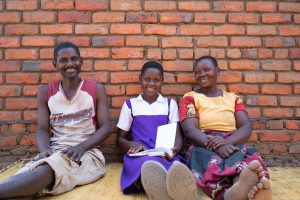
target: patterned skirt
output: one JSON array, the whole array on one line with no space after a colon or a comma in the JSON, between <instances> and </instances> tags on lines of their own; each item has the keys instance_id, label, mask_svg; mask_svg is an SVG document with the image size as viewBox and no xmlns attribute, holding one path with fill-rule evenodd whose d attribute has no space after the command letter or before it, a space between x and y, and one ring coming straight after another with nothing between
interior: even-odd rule
<instances>
[{"instance_id":1,"label":"patterned skirt","mask_svg":"<svg viewBox=\"0 0 300 200\"><path fill-rule=\"evenodd\" d=\"M233 177L239 174L245 166L247 166L250 162L254 160L258 160L262 165L265 177L269 179L269 175L265 164L260 156L253 147L247 147L241 144L236 145L240 150L233 153L227 158L223 158L214 152L202 147L195 146L191 143L189 141L185 141L184 155L188 162L189 166L193 173L196 178L196 182L199 187L209 196L214 199L219 200L223 200L225 191L233 185ZM225 132L209 131L204 132L209 135L214 135L223 136L224 138L228 137L232 133Z\"/></svg>"}]
</instances>

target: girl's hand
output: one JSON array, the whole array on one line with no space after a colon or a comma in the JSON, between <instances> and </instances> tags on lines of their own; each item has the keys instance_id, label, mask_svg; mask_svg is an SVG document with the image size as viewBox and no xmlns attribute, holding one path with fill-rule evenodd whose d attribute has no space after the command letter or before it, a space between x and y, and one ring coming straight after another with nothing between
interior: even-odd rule
<instances>
[{"instance_id":1,"label":"girl's hand","mask_svg":"<svg viewBox=\"0 0 300 200\"><path fill-rule=\"evenodd\" d=\"M170 161L171 160L177 155L178 151L179 151L177 147L174 147L170 150L172 150L172 155L170 155L167 153L165 153L164 157L168 160Z\"/></svg>"},{"instance_id":2,"label":"girl's hand","mask_svg":"<svg viewBox=\"0 0 300 200\"><path fill-rule=\"evenodd\" d=\"M127 154L138 153L136 152L142 151L147 149L141 144L137 142L133 141L132 141L130 145L130 147L128 151L127 150Z\"/></svg>"},{"instance_id":3,"label":"girl's hand","mask_svg":"<svg viewBox=\"0 0 300 200\"><path fill-rule=\"evenodd\" d=\"M214 136L208 135L207 138L208 139L206 144L206 148L212 151L213 151L226 144L226 142L224 138L220 136Z\"/></svg>"},{"instance_id":4,"label":"girl's hand","mask_svg":"<svg viewBox=\"0 0 300 200\"><path fill-rule=\"evenodd\" d=\"M84 145L79 144L78 145L69 147L69 148L62 150L61 154L62 153L65 154L73 161L79 164L80 164L80 159L86 151L86 149L82 146Z\"/></svg>"},{"instance_id":5,"label":"girl's hand","mask_svg":"<svg viewBox=\"0 0 300 200\"><path fill-rule=\"evenodd\" d=\"M39 158L41 159L51 156L53 153L51 149L48 149L43 151L39 154Z\"/></svg>"},{"instance_id":6,"label":"girl's hand","mask_svg":"<svg viewBox=\"0 0 300 200\"><path fill-rule=\"evenodd\" d=\"M236 151L240 150L239 148L233 145L229 144L226 144L222 146L215 150L213 151L216 153L220 156L224 158L226 158L233 154Z\"/></svg>"}]
</instances>

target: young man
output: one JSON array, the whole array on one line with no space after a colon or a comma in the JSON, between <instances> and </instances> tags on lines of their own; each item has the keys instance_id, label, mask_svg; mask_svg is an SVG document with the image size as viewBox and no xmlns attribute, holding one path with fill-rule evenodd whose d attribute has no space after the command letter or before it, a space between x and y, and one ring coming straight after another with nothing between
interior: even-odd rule
<instances>
[{"instance_id":1,"label":"young man","mask_svg":"<svg viewBox=\"0 0 300 200\"><path fill-rule=\"evenodd\" d=\"M105 171L105 161L101 151L95 148L100 144L108 137L111 130L107 100L105 89L103 85L94 81L80 79L79 75L83 61L77 46L69 42L63 42L56 46L54 50L54 59L53 64L55 68L62 76L62 80L51 83L40 88L38 92L38 118L37 143L40 154L18 171L16 175L0 183L0 199L7 199L11 198L18 199L30 199L37 193L58 195L72 189L77 185L83 185L95 181L104 175Z\"/></svg>"}]
</instances>

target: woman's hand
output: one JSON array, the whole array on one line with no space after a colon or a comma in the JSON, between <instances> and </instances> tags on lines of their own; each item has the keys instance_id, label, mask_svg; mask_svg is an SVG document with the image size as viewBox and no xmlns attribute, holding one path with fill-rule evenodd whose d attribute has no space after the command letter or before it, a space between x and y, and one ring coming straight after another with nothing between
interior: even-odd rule
<instances>
[{"instance_id":1,"label":"woman's hand","mask_svg":"<svg viewBox=\"0 0 300 200\"><path fill-rule=\"evenodd\" d=\"M179 151L177 147L174 147L170 150L172 151L172 155L170 155L167 153L166 152L164 157L168 160L170 161L171 160L177 155L178 151Z\"/></svg>"},{"instance_id":2,"label":"woman's hand","mask_svg":"<svg viewBox=\"0 0 300 200\"><path fill-rule=\"evenodd\" d=\"M138 153L136 152L142 151L147 149L141 144L137 142L133 141L130 142L130 147L128 151L127 150L127 154Z\"/></svg>"},{"instance_id":3,"label":"woman's hand","mask_svg":"<svg viewBox=\"0 0 300 200\"><path fill-rule=\"evenodd\" d=\"M229 144L226 144L222 146L215 150L212 150L220 156L224 158L227 158L228 157L236 151L240 150L239 148L233 145Z\"/></svg>"},{"instance_id":4,"label":"woman's hand","mask_svg":"<svg viewBox=\"0 0 300 200\"><path fill-rule=\"evenodd\" d=\"M216 136L208 135L207 138L206 148L212 151L213 151L226 144L227 144L226 140L221 136Z\"/></svg>"},{"instance_id":5,"label":"woman's hand","mask_svg":"<svg viewBox=\"0 0 300 200\"><path fill-rule=\"evenodd\" d=\"M79 164L80 164L80 159L86 151L85 147L81 144L77 144L79 145L69 147L69 148L62 150L62 152L60 153L66 154L70 159Z\"/></svg>"}]
</instances>

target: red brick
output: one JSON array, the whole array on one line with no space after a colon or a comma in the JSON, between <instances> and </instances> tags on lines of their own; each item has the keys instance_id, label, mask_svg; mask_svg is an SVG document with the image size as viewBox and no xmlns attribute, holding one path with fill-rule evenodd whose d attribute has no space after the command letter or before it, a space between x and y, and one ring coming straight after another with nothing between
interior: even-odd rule
<instances>
[{"instance_id":1,"label":"red brick","mask_svg":"<svg viewBox=\"0 0 300 200\"><path fill-rule=\"evenodd\" d=\"M243 58L247 59L245 58L252 59L257 59L258 57L258 52L256 48L247 48L245 49L241 49L242 58Z\"/></svg>"},{"instance_id":2,"label":"red brick","mask_svg":"<svg viewBox=\"0 0 300 200\"><path fill-rule=\"evenodd\" d=\"M92 19L93 23L105 23L124 22L125 17L125 13L121 12L98 12L93 14L93 18Z\"/></svg>"},{"instance_id":3,"label":"red brick","mask_svg":"<svg viewBox=\"0 0 300 200\"><path fill-rule=\"evenodd\" d=\"M157 48L158 49L147 49L147 59L151 60L155 59L153 60L160 60L162 56L161 53L161 49Z\"/></svg>"},{"instance_id":4,"label":"red brick","mask_svg":"<svg viewBox=\"0 0 300 200\"><path fill-rule=\"evenodd\" d=\"M15 146L17 145L17 141L16 136L7 136L5 137L1 137L1 141L0 146L7 147Z\"/></svg>"},{"instance_id":5,"label":"red brick","mask_svg":"<svg viewBox=\"0 0 300 200\"><path fill-rule=\"evenodd\" d=\"M195 16L195 23L225 23L226 15L227 14L217 13L196 13Z\"/></svg>"},{"instance_id":6,"label":"red brick","mask_svg":"<svg viewBox=\"0 0 300 200\"><path fill-rule=\"evenodd\" d=\"M248 60L239 60L237 61L230 61L230 69L237 70L258 70L259 68L259 63L258 61Z\"/></svg>"},{"instance_id":7,"label":"red brick","mask_svg":"<svg viewBox=\"0 0 300 200\"><path fill-rule=\"evenodd\" d=\"M258 37L232 37L231 40L231 45L229 46L234 47L260 47L261 45L261 39Z\"/></svg>"},{"instance_id":8,"label":"red brick","mask_svg":"<svg viewBox=\"0 0 300 200\"><path fill-rule=\"evenodd\" d=\"M93 11L106 10L110 7L109 6L108 2L103 0L104 1L96 0L75 0L75 6L76 10L87 11Z\"/></svg>"},{"instance_id":9,"label":"red brick","mask_svg":"<svg viewBox=\"0 0 300 200\"><path fill-rule=\"evenodd\" d=\"M117 49L112 49L112 58L115 59L119 59L136 58L143 58L144 49L140 48L119 48Z\"/></svg>"},{"instance_id":10,"label":"red brick","mask_svg":"<svg viewBox=\"0 0 300 200\"><path fill-rule=\"evenodd\" d=\"M17 37L0 37L0 48L8 48L19 47L20 45L19 38Z\"/></svg>"},{"instance_id":11,"label":"red brick","mask_svg":"<svg viewBox=\"0 0 300 200\"><path fill-rule=\"evenodd\" d=\"M144 4L144 10L149 11L166 11L175 10L176 8L176 2L170 1L145 1Z\"/></svg>"},{"instance_id":12,"label":"red brick","mask_svg":"<svg viewBox=\"0 0 300 200\"><path fill-rule=\"evenodd\" d=\"M265 142L286 142L290 141L290 136L288 132L262 132L264 133L260 133L260 141Z\"/></svg>"},{"instance_id":13,"label":"red brick","mask_svg":"<svg viewBox=\"0 0 300 200\"><path fill-rule=\"evenodd\" d=\"M217 59L221 58L225 58L225 50L223 49L211 49L210 52L210 56L211 56Z\"/></svg>"},{"instance_id":14,"label":"red brick","mask_svg":"<svg viewBox=\"0 0 300 200\"><path fill-rule=\"evenodd\" d=\"M93 46L101 47L114 46L124 46L124 37L122 36L101 36L99 37L93 37L92 42Z\"/></svg>"},{"instance_id":15,"label":"red brick","mask_svg":"<svg viewBox=\"0 0 300 200\"><path fill-rule=\"evenodd\" d=\"M26 132L26 124L12 124L11 127L11 131L14 133L22 133Z\"/></svg>"},{"instance_id":16,"label":"red brick","mask_svg":"<svg viewBox=\"0 0 300 200\"><path fill-rule=\"evenodd\" d=\"M282 108L275 107L271 108L264 108L263 111L262 115L265 117L273 118L277 118L292 117L293 115L293 109L287 108Z\"/></svg>"},{"instance_id":17,"label":"red brick","mask_svg":"<svg viewBox=\"0 0 300 200\"><path fill-rule=\"evenodd\" d=\"M294 93L296 94L300 94L300 85L294 85Z\"/></svg>"},{"instance_id":18,"label":"red brick","mask_svg":"<svg viewBox=\"0 0 300 200\"><path fill-rule=\"evenodd\" d=\"M78 46L90 46L89 37L81 36L73 36L75 37L69 36L60 36L56 38L58 43L67 41L70 42L71 42Z\"/></svg>"},{"instance_id":19,"label":"red brick","mask_svg":"<svg viewBox=\"0 0 300 200\"><path fill-rule=\"evenodd\" d=\"M244 4L243 2L231 1L229 2L214 2L213 5L213 9L214 11L231 12L235 12L244 11Z\"/></svg>"},{"instance_id":20,"label":"red brick","mask_svg":"<svg viewBox=\"0 0 300 200\"><path fill-rule=\"evenodd\" d=\"M41 33L44 34L71 34L73 31L72 25L68 24L57 24L53 25L41 25Z\"/></svg>"},{"instance_id":21,"label":"red brick","mask_svg":"<svg viewBox=\"0 0 300 200\"><path fill-rule=\"evenodd\" d=\"M0 121L10 121L21 120L21 114L23 114L19 111L10 111L0 110Z\"/></svg>"},{"instance_id":22,"label":"red brick","mask_svg":"<svg viewBox=\"0 0 300 200\"><path fill-rule=\"evenodd\" d=\"M123 104L128 98L129 97L123 96L120 96L116 97L112 97L111 100L111 107L116 108L121 108Z\"/></svg>"},{"instance_id":23,"label":"red brick","mask_svg":"<svg viewBox=\"0 0 300 200\"><path fill-rule=\"evenodd\" d=\"M276 10L276 3L274 2L269 2L257 1L255 2L247 2L246 5L246 11L250 11L263 12L275 12Z\"/></svg>"},{"instance_id":24,"label":"red brick","mask_svg":"<svg viewBox=\"0 0 300 200\"><path fill-rule=\"evenodd\" d=\"M34 11L30 12L24 12L23 15L23 21L26 23L54 23L56 18L56 14L55 12L45 11Z\"/></svg>"},{"instance_id":25,"label":"red brick","mask_svg":"<svg viewBox=\"0 0 300 200\"><path fill-rule=\"evenodd\" d=\"M136 60L130 59L128 62L128 70L141 70L141 69L143 65L146 61L144 60Z\"/></svg>"},{"instance_id":26,"label":"red brick","mask_svg":"<svg viewBox=\"0 0 300 200\"><path fill-rule=\"evenodd\" d=\"M0 10L3 10L4 4L4 2L2 0L0 3Z\"/></svg>"},{"instance_id":27,"label":"red brick","mask_svg":"<svg viewBox=\"0 0 300 200\"><path fill-rule=\"evenodd\" d=\"M83 60L83 64L81 68L82 71L91 71L93 68L93 62L94 64L93 60L89 60L85 59Z\"/></svg>"},{"instance_id":28,"label":"red brick","mask_svg":"<svg viewBox=\"0 0 300 200\"><path fill-rule=\"evenodd\" d=\"M299 141L300 141L300 133L298 132L293 134L293 139L292 140L296 142Z\"/></svg>"},{"instance_id":29,"label":"red brick","mask_svg":"<svg viewBox=\"0 0 300 200\"><path fill-rule=\"evenodd\" d=\"M163 52L163 59L166 60L176 60L177 56L176 49L164 49Z\"/></svg>"},{"instance_id":30,"label":"red brick","mask_svg":"<svg viewBox=\"0 0 300 200\"><path fill-rule=\"evenodd\" d=\"M180 49L178 50L179 58L182 59L192 59L193 57L193 49Z\"/></svg>"},{"instance_id":31,"label":"red brick","mask_svg":"<svg viewBox=\"0 0 300 200\"><path fill-rule=\"evenodd\" d=\"M37 59L38 57L38 53L37 49L9 49L5 50L5 58L8 59Z\"/></svg>"},{"instance_id":32,"label":"red brick","mask_svg":"<svg viewBox=\"0 0 300 200\"><path fill-rule=\"evenodd\" d=\"M89 13L80 12L72 11L66 11L62 12L59 12L58 15L58 22L61 23L73 23L71 22L78 23L89 23Z\"/></svg>"},{"instance_id":33,"label":"red brick","mask_svg":"<svg viewBox=\"0 0 300 200\"><path fill-rule=\"evenodd\" d=\"M252 25L251 26L247 26L247 35L276 35L277 33L276 26L271 26L255 25L256 26Z\"/></svg>"},{"instance_id":34,"label":"red brick","mask_svg":"<svg viewBox=\"0 0 300 200\"><path fill-rule=\"evenodd\" d=\"M290 129L299 130L300 126L299 120L287 120L285 123L285 127L286 129ZM299 138L300 140L300 137Z\"/></svg>"},{"instance_id":35,"label":"red brick","mask_svg":"<svg viewBox=\"0 0 300 200\"><path fill-rule=\"evenodd\" d=\"M137 34L141 33L141 25L139 24L112 24L110 30L111 33L116 34Z\"/></svg>"},{"instance_id":36,"label":"red brick","mask_svg":"<svg viewBox=\"0 0 300 200\"><path fill-rule=\"evenodd\" d=\"M101 61L97 60L96 62L95 60L94 69L97 71L125 71L127 67L127 65L126 61Z\"/></svg>"},{"instance_id":37,"label":"red brick","mask_svg":"<svg viewBox=\"0 0 300 200\"><path fill-rule=\"evenodd\" d=\"M300 73L292 72L285 72L281 73L278 73L278 82L281 83L299 83L300 81L299 76L300 78Z\"/></svg>"},{"instance_id":38,"label":"red brick","mask_svg":"<svg viewBox=\"0 0 300 200\"><path fill-rule=\"evenodd\" d=\"M123 85L106 85L105 88L108 96L109 95L113 96L116 95L124 95L125 93L125 86Z\"/></svg>"},{"instance_id":39,"label":"red brick","mask_svg":"<svg viewBox=\"0 0 300 200\"><path fill-rule=\"evenodd\" d=\"M127 36L126 39L126 45L129 46L148 46L157 47L158 45L158 38L153 36Z\"/></svg>"},{"instance_id":40,"label":"red brick","mask_svg":"<svg viewBox=\"0 0 300 200\"><path fill-rule=\"evenodd\" d=\"M157 13L153 13L149 12L151 13L133 12L135 13L126 13L126 20L127 22L140 23L156 23L158 20ZM111 13L110 14L111 16Z\"/></svg>"},{"instance_id":41,"label":"red brick","mask_svg":"<svg viewBox=\"0 0 300 200\"><path fill-rule=\"evenodd\" d=\"M227 37L199 37L197 40L197 47L226 47L228 46L228 42Z\"/></svg>"},{"instance_id":42,"label":"red brick","mask_svg":"<svg viewBox=\"0 0 300 200\"><path fill-rule=\"evenodd\" d=\"M81 48L81 56L84 58L108 58L109 56L109 50L107 49L91 48Z\"/></svg>"},{"instance_id":43,"label":"red brick","mask_svg":"<svg viewBox=\"0 0 300 200\"><path fill-rule=\"evenodd\" d=\"M18 12L2 12L1 10L0 15L0 23L13 23L20 22L20 16Z\"/></svg>"},{"instance_id":44,"label":"red brick","mask_svg":"<svg viewBox=\"0 0 300 200\"><path fill-rule=\"evenodd\" d=\"M166 72L164 74L164 83L176 83L175 76L175 74Z\"/></svg>"},{"instance_id":45,"label":"red brick","mask_svg":"<svg viewBox=\"0 0 300 200\"><path fill-rule=\"evenodd\" d=\"M249 138L248 141L249 142L254 142L258 140L257 137L257 133L252 133Z\"/></svg>"},{"instance_id":46,"label":"red brick","mask_svg":"<svg viewBox=\"0 0 300 200\"><path fill-rule=\"evenodd\" d=\"M246 109L248 114L250 118L257 118L261 117L261 112L259 107L250 107Z\"/></svg>"},{"instance_id":47,"label":"red brick","mask_svg":"<svg viewBox=\"0 0 300 200\"><path fill-rule=\"evenodd\" d=\"M32 133L36 133L37 131L37 124L29 124L28 129L29 132Z\"/></svg>"},{"instance_id":48,"label":"red brick","mask_svg":"<svg viewBox=\"0 0 300 200\"><path fill-rule=\"evenodd\" d=\"M288 51L287 49L276 49L274 50L275 56L274 54L275 59L287 59L288 57L289 52Z\"/></svg>"},{"instance_id":49,"label":"red brick","mask_svg":"<svg viewBox=\"0 0 300 200\"><path fill-rule=\"evenodd\" d=\"M193 65L192 61L165 61L161 64L164 66L164 70L167 71L192 71L193 67Z\"/></svg>"},{"instance_id":50,"label":"red brick","mask_svg":"<svg viewBox=\"0 0 300 200\"><path fill-rule=\"evenodd\" d=\"M5 106L6 110L17 110L32 109L36 109L37 107L37 100L34 98L25 98L19 99L11 98L7 98L6 101Z\"/></svg>"},{"instance_id":51,"label":"red brick","mask_svg":"<svg viewBox=\"0 0 300 200\"><path fill-rule=\"evenodd\" d=\"M232 58L241 58L241 53L240 49L227 49L226 54L227 57Z\"/></svg>"},{"instance_id":52,"label":"red brick","mask_svg":"<svg viewBox=\"0 0 300 200\"><path fill-rule=\"evenodd\" d=\"M291 62L288 60L271 60L267 61L262 61L262 67L264 70L268 70L283 71L287 71L291 70Z\"/></svg>"},{"instance_id":53,"label":"red brick","mask_svg":"<svg viewBox=\"0 0 300 200\"><path fill-rule=\"evenodd\" d=\"M111 83L138 83L139 81L139 73L129 72L112 72L111 74L110 72L110 77Z\"/></svg>"},{"instance_id":54,"label":"red brick","mask_svg":"<svg viewBox=\"0 0 300 200\"><path fill-rule=\"evenodd\" d=\"M21 95L21 91L22 91L20 86L8 85L1 85L0 88L0 97L8 97L19 96Z\"/></svg>"},{"instance_id":55,"label":"red brick","mask_svg":"<svg viewBox=\"0 0 300 200\"><path fill-rule=\"evenodd\" d=\"M290 23L292 21L291 16L290 14L263 14L262 17L262 22L266 24L273 24L286 23Z\"/></svg>"},{"instance_id":56,"label":"red brick","mask_svg":"<svg viewBox=\"0 0 300 200\"><path fill-rule=\"evenodd\" d=\"M273 83L275 80L275 73L262 72L260 73L252 72L254 73L245 73L244 75L244 79L246 83Z\"/></svg>"},{"instance_id":57,"label":"red brick","mask_svg":"<svg viewBox=\"0 0 300 200\"><path fill-rule=\"evenodd\" d=\"M161 13L160 16L160 22L163 23L188 23L192 22L192 20L193 18L191 13Z\"/></svg>"},{"instance_id":58,"label":"red brick","mask_svg":"<svg viewBox=\"0 0 300 200\"><path fill-rule=\"evenodd\" d=\"M300 3L294 3L288 2L290 3L279 3L279 10L280 12L284 12L293 13L293 12L298 13L300 12Z\"/></svg>"},{"instance_id":59,"label":"red brick","mask_svg":"<svg viewBox=\"0 0 300 200\"><path fill-rule=\"evenodd\" d=\"M260 18L258 14L248 13L232 13L228 14L228 22L232 23L245 24L256 24L258 23Z\"/></svg>"},{"instance_id":60,"label":"red brick","mask_svg":"<svg viewBox=\"0 0 300 200\"><path fill-rule=\"evenodd\" d=\"M300 14L298 14L296 15L295 13L294 18L294 22L295 24L299 24L300 22ZM1 21L1 20L0 19L0 21Z\"/></svg>"},{"instance_id":61,"label":"red brick","mask_svg":"<svg viewBox=\"0 0 300 200\"><path fill-rule=\"evenodd\" d=\"M8 35L28 35L37 34L38 32L38 26L36 25L17 24L17 25L10 24L5 26L5 34Z\"/></svg>"},{"instance_id":62,"label":"red brick","mask_svg":"<svg viewBox=\"0 0 300 200\"><path fill-rule=\"evenodd\" d=\"M139 85L134 84L136 85L126 85L126 94L129 95L137 95L141 93L141 86Z\"/></svg>"},{"instance_id":63,"label":"red brick","mask_svg":"<svg viewBox=\"0 0 300 200\"><path fill-rule=\"evenodd\" d=\"M32 145L36 144L35 135L33 134L29 134L31 135L23 135L20 142L20 145Z\"/></svg>"},{"instance_id":64,"label":"red brick","mask_svg":"<svg viewBox=\"0 0 300 200\"><path fill-rule=\"evenodd\" d=\"M6 83L15 84L37 84L39 81L39 74L35 73L10 73L6 74Z\"/></svg>"},{"instance_id":65,"label":"red brick","mask_svg":"<svg viewBox=\"0 0 300 200\"><path fill-rule=\"evenodd\" d=\"M26 96L36 96L38 91L38 86L34 85L35 86L30 86L30 85L28 86L24 86L23 91L23 95Z\"/></svg>"},{"instance_id":66,"label":"red brick","mask_svg":"<svg viewBox=\"0 0 300 200\"><path fill-rule=\"evenodd\" d=\"M70 10L74 8L74 5L73 0L58 0L60 1L54 0L41 0L41 8L47 10Z\"/></svg>"},{"instance_id":67,"label":"red brick","mask_svg":"<svg viewBox=\"0 0 300 200\"><path fill-rule=\"evenodd\" d=\"M264 39L265 48L266 47L283 47L283 38L279 37L268 37Z\"/></svg>"},{"instance_id":68,"label":"red brick","mask_svg":"<svg viewBox=\"0 0 300 200\"><path fill-rule=\"evenodd\" d=\"M233 85L229 85L229 88L228 86L230 92L233 92L239 94L257 94L259 93L259 89L258 85L248 84L231 84Z\"/></svg>"},{"instance_id":69,"label":"red brick","mask_svg":"<svg viewBox=\"0 0 300 200\"><path fill-rule=\"evenodd\" d=\"M140 11L142 9L141 5L141 1L135 0L128 1L124 0L112 0L110 5L112 11L113 10L130 11Z\"/></svg>"},{"instance_id":70,"label":"red brick","mask_svg":"<svg viewBox=\"0 0 300 200\"><path fill-rule=\"evenodd\" d=\"M223 72L221 73L220 74L220 75L218 79L218 83L237 83L242 81L242 74L239 72Z\"/></svg>"},{"instance_id":71,"label":"red brick","mask_svg":"<svg viewBox=\"0 0 300 200\"><path fill-rule=\"evenodd\" d=\"M270 129L283 129L283 121L281 120L269 120L267 123L267 128Z\"/></svg>"},{"instance_id":72,"label":"red brick","mask_svg":"<svg viewBox=\"0 0 300 200\"><path fill-rule=\"evenodd\" d=\"M162 38L162 45L160 45L164 48L181 47L193 47L193 38L191 37L169 37L167 38Z\"/></svg>"},{"instance_id":73,"label":"red brick","mask_svg":"<svg viewBox=\"0 0 300 200\"><path fill-rule=\"evenodd\" d=\"M6 72L19 71L20 69L21 64L20 61L0 61L0 72Z\"/></svg>"},{"instance_id":74,"label":"red brick","mask_svg":"<svg viewBox=\"0 0 300 200\"><path fill-rule=\"evenodd\" d=\"M186 93L192 90L192 86L190 85L181 85L183 84L179 85L177 84L173 85L167 84L169 85L163 85L162 88L162 93L166 95L179 95L181 96Z\"/></svg>"},{"instance_id":75,"label":"red brick","mask_svg":"<svg viewBox=\"0 0 300 200\"><path fill-rule=\"evenodd\" d=\"M288 152L288 148L287 145L281 144L277 144L279 145L274 145L272 152L275 153L284 153Z\"/></svg>"},{"instance_id":76,"label":"red brick","mask_svg":"<svg viewBox=\"0 0 300 200\"><path fill-rule=\"evenodd\" d=\"M76 25L75 28L75 33L78 34L88 34L103 35L108 34L108 26L106 25Z\"/></svg>"},{"instance_id":77,"label":"red brick","mask_svg":"<svg viewBox=\"0 0 300 200\"><path fill-rule=\"evenodd\" d=\"M299 106L300 104L300 97L298 96L284 96L280 97L280 105L283 106Z\"/></svg>"},{"instance_id":78,"label":"red brick","mask_svg":"<svg viewBox=\"0 0 300 200\"><path fill-rule=\"evenodd\" d=\"M287 85L277 85L271 84L273 85L262 85L262 88L261 89L263 94L278 94L280 95L291 94L292 92L291 86Z\"/></svg>"},{"instance_id":79,"label":"red brick","mask_svg":"<svg viewBox=\"0 0 300 200\"><path fill-rule=\"evenodd\" d=\"M25 46L38 46L36 47L43 46L54 46L54 39L53 37L43 36L24 36L22 39L22 45Z\"/></svg>"},{"instance_id":80,"label":"red brick","mask_svg":"<svg viewBox=\"0 0 300 200\"><path fill-rule=\"evenodd\" d=\"M272 58L273 54L272 50L270 49L259 49L258 52L258 57L261 59L268 59Z\"/></svg>"},{"instance_id":81,"label":"red brick","mask_svg":"<svg viewBox=\"0 0 300 200\"><path fill-rule=\"evenodd\" d=\"M212 28L211 26L203 25L180 25L179 29L180 35L212 35Z\"/></svg>"},{"instance_id":82,"label":"red brick","mask_svg":"<svg viewBox=\"0 0 300 200\"><path fill-rule=\"evenodd\" d=\"M214 26L214 34L217 35L241 35L245 34L245 28L243 26L235 25L221 25L219 26Z\"/></svg>"},{"instance_id":83,"label":"red brick","mask_svg":"<svg viewBox=\"0 0 300 200\"><path fill-rule=\"evenodd\" d=\"M261 144L257 144L256 146L255 144L255 149L261 154L270 154L271 151L270 146L271 145Z\"/></svg>"},{"instance_id":84,"label":"red brick","mask_svg":"<svg viewBox=\"0 0 300 200\"><path fill-rule=\"evenodd\" d=\"M6 9L9 10L35 10L37 7L37 1L35 0L10 0L6 2Z\"/></svg>"},{"instance_id":85,"label":"red brick","mask_svg":"<svg viewBox=\"0 0 300 200\"><path fill-rule=\"evenodd\" d=\"M176 33L176 26L159 25L152 25L148 24L150 25L145 25L144 30L144 34L147 35L175 35Z\"/></svg>"},{"instance_id":86,"label":"red brick","mask_svg":"<svg viewBox=\"0 0 300 200\"><path fill-rule=\"evenodd\" d=\"M178 9L184 11L208 11L210 10L210 6L209 2L201 1L202 2L198 1L200 2L194 1L179 1L178 4Z\"/></svg>"},{"instance_id":87,"label":"red brick","mask_svg":"<svg viewBox=\"0 0 300 200\"><path fill-rule=\"evenodd\" d=\"M278 105L277 101L277 97L275 96L258 96L257 99L257 105L264 106L276 106Z\"/></svg>"},{"instance_id":88,"label":"red brick","mask_svg":"<svg viewBox=\"0 0 300 200\"><path fill-rule=\"evenodd\" d=\"M81 74L81 78L85 79L94 80L95 80L101 83L107 83L108 79L108 73L106 72L82 72Z\"/></svg>"},{"instance_id":89,"label":"red brick","mask_svg":"<svg viewBox=\"0 0 300 200\"><path fill-rule=\"evenodd\" d=\"M299 154L300 152L300 145L296 144L294 144L290 146L289 153L294 154L292 153Z\"/></svg>"},{"instance_id":90,"label":"red brick","mask_svg":"<svg viewBox=\"0 0 300 200\"><path fill-rule=\"evenodd\" d=\"M293 49L289 49L290 58L293 59L299 59L300 57L300 48L291 48Z\"/></svg>"},{"instance_id":91,"label":"red brick","mask_svg":"<svg viewBox=\"0 0 300 200\"><path fill-rule=\"evenodd\" d=\"M290 36L299 36L300 34L300 27L298 26L280 26L278 27L279 33L279 35Z\"/></svg>"},{"instance_id":92,"label":"red brick","mask_svg":"<svg viewBox=\"0 0 300 200\"><path fill-rule=\"evenodd\" d=\"M43 59L53 59L54 55L53 50L53 48L49 49L40 49L40 58Z\"/></svg>"}]
</instances>

